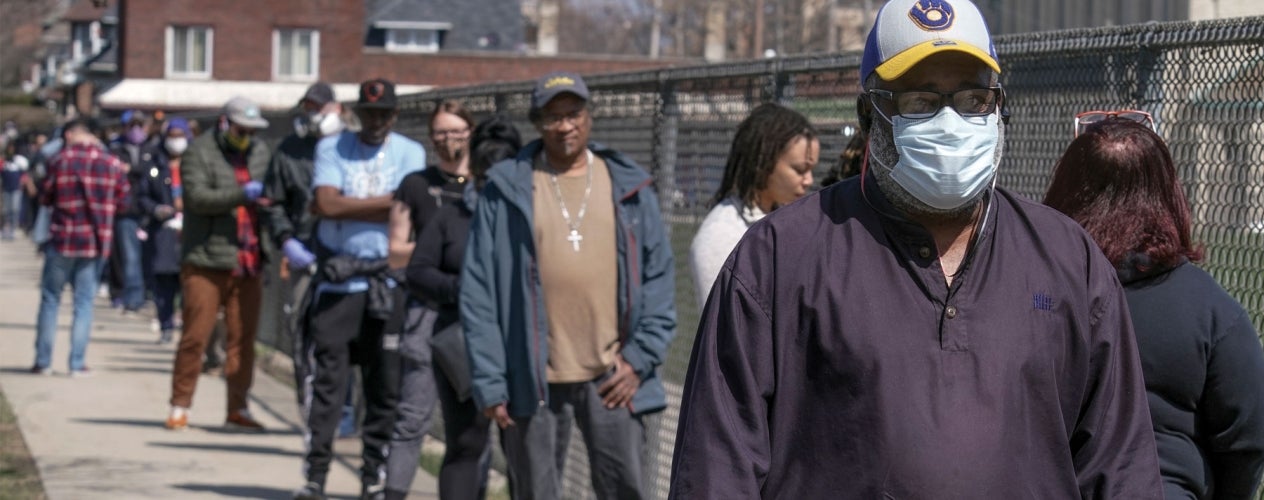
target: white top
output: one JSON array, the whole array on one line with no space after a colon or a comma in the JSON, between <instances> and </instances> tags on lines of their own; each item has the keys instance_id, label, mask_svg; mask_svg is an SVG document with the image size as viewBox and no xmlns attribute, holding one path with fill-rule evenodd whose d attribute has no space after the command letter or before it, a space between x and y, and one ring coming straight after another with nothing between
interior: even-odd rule
<instances>
[{"instance_id":1,"label":"white top","mask_svg":"<svg viewBox=\"0 0 1264 500\"><path fill-rule=\"evenodd\" d=\"M750 225L764 217L765 213L757 207L742 207L742 202L734 197L729 197L718 204L706 215L690 246L689 262L695 286L698 308L702 308L723 265Z\"/></svg>"}]
</instances>

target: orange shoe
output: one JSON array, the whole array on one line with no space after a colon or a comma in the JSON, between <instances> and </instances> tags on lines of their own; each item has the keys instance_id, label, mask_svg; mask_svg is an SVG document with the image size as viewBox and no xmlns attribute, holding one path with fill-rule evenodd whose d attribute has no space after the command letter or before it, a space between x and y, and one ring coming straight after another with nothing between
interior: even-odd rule
<instances>
[{"instance_id":1,"label":"orange shoe","mask_svg":"<svg viewBox=\"0 0 1264 500\"><path fill-rule=\"evenodd\" d=\"M185 408L173 406L165 423L165 427L170 430L183 430L187 429L188 423L188 410Z\"/></svg>"},{"instance_id":2,"label":"orange shoe","mask_svg":"<svg viewBox=\"0 0 1264 500\"><path fill-rule=\"evenodd\" d=\"M253 419L248 410L243 409L235 413L230 413L227 417L224 426L228 429L244 432L264 432L265 428L255 420Z\"/></svg>"}]
</instances>

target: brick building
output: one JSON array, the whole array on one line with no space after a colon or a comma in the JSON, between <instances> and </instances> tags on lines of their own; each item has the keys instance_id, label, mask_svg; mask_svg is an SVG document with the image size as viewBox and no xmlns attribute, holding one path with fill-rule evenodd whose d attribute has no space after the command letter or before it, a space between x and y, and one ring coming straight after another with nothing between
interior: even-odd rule
<instances>
[{"instance_id":1,"label":"brick building","mask_svg":"<svg viewBox=\"0 0 1264 500\"><path fill-rule=\"evenodd\" d=\"M61 70L59 77L46 79L50 84L70 87L68 103L82 112L112 112L127 108L178 110L215 109L233 95L250 95L266 109L289 109L310 83L320 80L332 83L339 99L354 99L356 83L375 76L395 80L400 93L417 92L436 87L530 79L550 70L563 68L584 73L618 72L659 67L682 61L590 55L537 55L524 52L522 14L516 0L73 0L62 18L73 25L71 47L79 47L70 71Z\"/></svg>"}]
</instances>

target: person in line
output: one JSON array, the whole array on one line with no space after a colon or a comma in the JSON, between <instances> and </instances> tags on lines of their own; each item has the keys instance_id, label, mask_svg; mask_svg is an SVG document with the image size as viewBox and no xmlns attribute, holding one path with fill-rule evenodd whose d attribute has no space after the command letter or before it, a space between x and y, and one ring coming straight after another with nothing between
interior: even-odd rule
<instances>
[{"instance_id":1,"label":"person in line","mask_svg":"<svg viewBox=\"0 0 1264 500\"><path fill-rule=\"evenodd\" d=\"M405 176L396 192L390 218L390 251L393 268L403 269L419 240L419 235L442 207L459 203L469 179L469 136L474 122L470 113L457 101L442 101L436 108L429 119L430 135L438 163ZM396 409L395 425L391 437L386 489L388 498L406 494L412 484L420 457L422 441L430 426L431 418L437 399L430 343L431 328L423 325L433 322L433 318L423 321L426 311L421 301L405 296L406 306L395 311L404 326L400 350L401 358L399 386L400 399Z\"/></svg>"},{"instance_id":2,"label":"person in line","mask_svg":"<svg viewBox=\"0 0 1264 500\"><path fill-rule=\"evenodd\" d=\"M1111 266L1084 230L1060 213L994 186L1002 152L1000 67L982 15L968 0L890 0L879 10L860 63L858 110L869 140L867 172L781 208L752 226L724 265L703 312L684 386L669 499L745 498L1158 498L1163 494L1138 353L1123 292Z\"/></svg>"},{"instance_id":3,"label":"person in line","mask_svg":"<svg viewBox=\"0 0 1264 500\"><path fill-rule=\"evenodd\" d=\"M863 169L868 139L864 132L857 129L852 133L851 137L841 153L838 160L822 177L820 181L820 187L824 188L843 180L859 175Z\"/></svg>"},{"instance_id":4,"label":"person in line","mask_svg":"<svg viewBox=\"0 0 1264 500\"><path fill-rule=\"evenodd\" d=\"M173 188L172 165L178 165L180 158L187 149L190 132L184 119L177 117L167 122L162 149L153 151L156 158L149 170L143 174L137 184L136 205L144 217L144 227L147 237L143 243L142 260L147 272L153 293L159 332L158 344L166 344L173 341L175 326L175 301L180 289L180 228L182 223Z\"/></svg>"},{"instance_id":5,"label":"person in line","mask_svg":"<svg viewBox=\"0 0 1264 500\"><path fill-rule=\"evenodd\" d=\"M1251 381L1264 380L1264 352L1247 311L1196 264L1204 254L1191 238L1189 206L1165 141L1144 124L1099 113L1107 119L1087 127L1070 145L1057 164L1044 203L1079 222L1100 246L1123 284L1138 342L1166 499L1247 499L1256 493L1264 466L1264 391Z\"/></svg>"},{"instance_id":6,"label":"person in line","mask_svg":"<svg viewBox=\"0 0 1264 500\"><path fill-rule=\"evenodd\" d=\"M540 77L533 90L529 117L542 138L526 145L515 158L493 166L473 218L460 282L459 309L466 334L474 403L501 428L513 495L518 499L559 499L570 428L577 423L587 446L592 485L598 499L644 498L645 416L666 407L665 391L656 369L665 359L676 325L673 258L652 177L624 155L589 139L593 124L587 85L578 74L556 71Z\"/></svg>"},{"instance_id":7,"label":"person in line","mask_svg":"<svg viewBox=\"0 0 1264 500\"><path fill-rule=\"evenodd\" d=\"M462 198L439 209L417 238L417 243L406 270L406 283L413 296L424 303L432 315L432 325L434 349L434 378L443 417L445 451L439 475L439 496L441 500L479 500L485 498L488 473L491 460L490 420L483 414L470 396L470 373L458 308L460 277L471 220L489 169L494 164L516 155L521 146L520 134L507 117L496 115L475 126L469 145L469 173L472 183L466 183ZM388 491L387 500L405 498L405 490Z\"/></svg>"},{"instance_id":8,"label":"person in line","mask_svg":"<svg viewBox=\"0 0 1264 500\"><path fill-rule=\"evenodd\" d=\"M184 430L189 424L189 412L201 369L206 345L222 307L226 334L223 372L227 387L225 428L260 433L265 429L248 411L248 394L253 381L256 332L258 328L262 289L261 272L265 256L259 239L262 181L271 154L267 144L255 138L255 132L268 126L257 104L248 98L238 96L231 99L222 108L220 126L196 138L184 153L180 171L184 211L181 248L182 332L174 359L172 378L171 408L166 423L167 429Z\"/></svg>"},{"instance_id":9,"label":"person in line","mask_svg":"<svg viewBox=\"0 0 1264 500\"><path fill-rule=\"evenodd\" d=\"M146 300L146 292L142 254L141 232L143 213L138 204L140 197L133 197L132 204L115 217L115 250L110 269L113 305L122 308L123 314L134 314L142 308ZM128 178L133 192L139 192L139 185L152 169L157 167L157 149L146 145L148 138L149 118L140 110L128 110L121 115L123 130L116 139L109 144L110 151L128 166Z\"/></svg>"},{"instance_id":10,"label":"person in line","mask_svg":"<svg viewBox=\"0 0 1264 500\"><path fill-rule=\"evenodd\" d=\"M285 137L277 147L265 176L264 198L271 200L264 220L276 247L283 251L279 277L287 284L283 288L283 309L285 330L291 337L295 352L305 352L310 339L296 336L302 330L295 327L300 315L296 313L306 298L316 260L313 240L317 219L311 212L311 185L316 147L321 139L341 132L346 127L342 117L343 107L335 98L332 88L326 82L317 82L309 86L297 104L293 132ZM338 431L339 437L354 435L356 428L355 392L352 375L349 381ZM305 379L311 373L307 358L295 357L295 372L296 388L306 387ZM307 392L297 390L299 407L306 407Z\"/></svg>"},{"instance_id":11,"label":"person in line","mask_svg":"<svg viewBox=\"0 0 1264 500\"><path fill-rule=\"evenodd\" d=\"M30 372L43 375L52 374L51 362L61 294L67 282L72 286L73 308L68 374L72 377L90 375L92 370L84 363L91 332L93 316L93 298L102 269L111 252L115 214L130 204L130 185L126 177L127 167L105 149L99 138L103 130L94 119L74 119L63 126L64 148L49 161L40 202L51 210L48 241L45 245L43 270L40 283L41 297L36 326L35 360Z\"/></svg>"},{"instance_id":12,"label":"person in line","mask_svg":"<svg viewBox=\"0 0 1264 500\"><path fill-rule=\"evenodd\" d=\"M348 131L322 139L316 148L312 210L320 218L316 238L321 270L314 283L315 289L305 326L313 344L302 354L313 360L309 406L304 409L307 425L304 485L293 494L295 499L322 498L332 456L332 444L352 364L359 365L366 409L361 428L362 450L361 497L377 498L384 494L387 458L397 402L399 330L387 331L387 322L398 303L394 277L388 266L388 217L396 188L407 174L425 167L425 150L419 143L391 131L399 114L394 83L383 79L372 79L361 83L355 112L363 128L357 133Z\"/></svg>"},{"instance_id":13,"label":"person in line","mask_svg":"<svg viewBox=\"0 0 1264 500\"><path fill-rule=\"evenodd\" d=\"M10 140L5 147L4 157L0 161L0 214L4 215L0 223L0 239L7 241L13 241L16 237L16 232L21 223L21 217L29 182L30 162L28 158L21 150L25 149L22 138Z\"/></svg>"},{"instance_id":14,"label":"person in line","mask_svg":"<svg viewBox=\"0 0 1264 500\"><path fill-rule=\"evenodd\" d=\"M775 103L765 103L755 108L739 126L733 140L720 186L711 201L712 208L704 219L691 244L689 261L694 281L698 307L702 307L725 260L750 225L763 218L767 214L806 195L813 182L812 173L819 159L820 143L815 130L805 117L797 112Z\"/></svg>"}]
</instances>

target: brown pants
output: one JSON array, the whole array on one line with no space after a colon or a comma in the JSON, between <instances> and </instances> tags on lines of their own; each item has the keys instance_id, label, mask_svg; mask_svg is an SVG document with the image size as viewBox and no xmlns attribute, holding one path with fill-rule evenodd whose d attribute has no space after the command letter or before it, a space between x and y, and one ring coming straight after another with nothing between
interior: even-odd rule
<instances>
[{"instance_id":1,"label":"brown pants","mask_svg":"<svg viewBox=\"0 0 1264 500\"><path fill-rule=\"evenodd\" d=\"M262 290L260 277L234 277L231 271L216 270L184 265L181 274L183 301L183 331L176 354L173 370L171 405L187 408L191 406L192 399L201 370L206 345L215 325L220 308L224 307L226 332L223 372L227 385L227 409L230 414L247 408L247 396L253 380L254 346L259 320Z\"/></svg>"}]
</instances>

